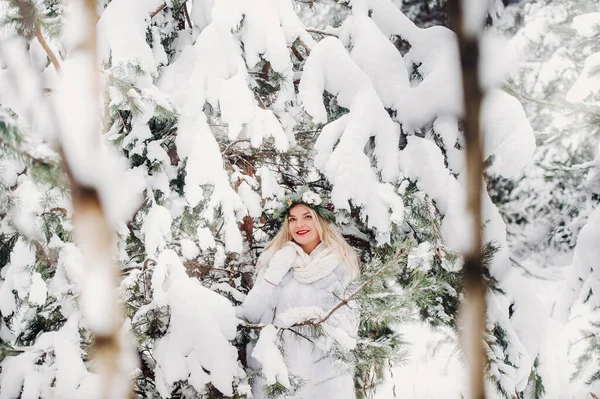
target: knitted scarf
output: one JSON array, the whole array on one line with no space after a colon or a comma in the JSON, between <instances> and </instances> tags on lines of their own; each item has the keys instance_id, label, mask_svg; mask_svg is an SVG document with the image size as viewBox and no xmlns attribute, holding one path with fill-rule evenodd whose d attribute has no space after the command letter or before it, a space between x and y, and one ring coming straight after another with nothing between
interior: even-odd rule
<instances>
[{"instance_id":1,"label":"knitted scarf","mask_svg":"<svg viewBox=\"0 0 600 399\"><path fill-rule=\"evenodd\" d=\"M298 282L308 284L315 282L331 274L341 262L340 257L323 243L320 243L310 254L306 254L302 248L293 242L290 242L286 245L291 245L295 248L298 255L295 260L292 266L293 276Z\"/></svg>"}]
</instances>

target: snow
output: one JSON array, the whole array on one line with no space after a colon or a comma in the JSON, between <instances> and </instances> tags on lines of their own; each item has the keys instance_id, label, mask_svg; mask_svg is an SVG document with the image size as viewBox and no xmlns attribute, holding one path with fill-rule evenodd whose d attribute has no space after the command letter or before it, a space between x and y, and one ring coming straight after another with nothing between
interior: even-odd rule
<instances>
[{"instance_id":1,"label":"snow","mask_svg":"<svg viewBox=\"0 0 600 399\"><path fill-rule=\"evenodd\" d=\"M107 217L115 225L130 217L139 205L141 183L135 181L135 176L127 173L128 166L127 162L122 155L118 155L115 149L108 147L106 143L101 140L100 130L101 126L98 114L91 112L99 102L94 93L93 78L95 74L95 69L87 55L77 51L71 58L63 63L63 76L61 84L57 89L55 106L62 109L72 107L74 114L67 117L63 112L58 114L61 127L61 143L70 167L75 179L82 185L97 188Z\"/></svg>"},{"instance_id":2,"label":"snow","mask_svg":"<svg viewBox=\"0 0 600 399\"><path fill-rule=\"evenodd\" d=\"M154 300L157 305L169 305L171 316L167 333L157 341L154 353L156 363L157 389L163 398L169 397L174 383L180 380L188 380L197 390L202 391L205 383L209 381L224 395L231 396L233 378L243 373L237 362L237 350L229 343L236 335L236 323L235 312L231 304L227 299L200 285L198 281L187 276L185 268L174 251L166 250L160 253L152 280ZM210 374L205 373L203 369L207 370Z\"/></svg>"},{"instance_id":3,"label":"snow","mask_svg":"<svg viewBox=\"0 0 600 399\"><path fill-rule=\"evenodd\" d=\"M69 292L79 292L82 283L84 279L83 256L79 248L72 243L63 243L58 237L53 236L53 246L60 249L59 256L54 276L50 282L48 288L49 294L58 298Z\"/></svg>"},{"instance_id":4,"label":"snow","mask_svg":"<svg viewBox=\"0 0 600 399\"><path fill-rule=\"evenodd\" d=\"M457 149L455 145L460 136L457 119L453 117L441 116L436 119L433 124L433 127L436 133L441 137L446 149L446 155L448 162L448 168L452 174L459 174L463 171L465 162L464 153Z\"/></svg>"},{"instance_id":5,"label":"snow","mask_svg":"<svg viewBox=\"0 0 600 399\"><path fill-rule=\"evenodd\" d=\"M341 349L346 351L350 351L355 349L357 344L357 340L349 335L348 333L341 328L337 327L333 328L329 328L329 327L326 323L324 326L324 331L330 336L339 344Z\"/></svg>"},{"instance_id":6,"label":"snow","mask_svg":"<svg viewBox=\"0 0 600 399\"><path fill-rule=\"evenodd\" d=\"M326 315L325 311L321 307L315 306L310 306L306 307L297 307L291 308L280 314L277 317L276 323L278 328L288 328L294 325L307 321L317 321L321 319Z\"/></svg>"},{"instance_id":7,"label":"snow","mask_svg":"<svg viewBox=\"0 0 600 399\"><path fill-rule=\"evenodd\" d=\"M339 37L343 44L350 49L350 55L355 64L369 77L379 97L386 108L393 108L396 98L403 95L409 87L408 72L402 57L396 48L381 32L371 18L364 16L352 16L346 19L340 30Z\"/></svg>"},{"instance_id":8,"label":"snow","mask_svg":"<svg viewBox=\"0 0 600 399\"><path fill-rule=\"evenodd\" d=\"M289 146L289 140L281 124L273 112L269 110L265 110L259 107L255 107L254 112L254 119L248 124L246 135L250 137L251 143L253 147L259 147L266 137L272 137L277 150L282 152L288 150Z\"/></svg>"},{"instance_id":9,"label":"snow","mask_svg":"<svg viewBox=\"0 0 600 399\"><path fill-rule=\"evenodd\" d=\"M242 199L248 211L249 216L256 218L260 217L262 215L261 196L253 190L248 183L243 181L238 188L238 193Z\"/></svg>"},{"instance_id":10,"label":"snow","mask_svg":"<svg viewBox=\"0 0 600 399\"><path fill-rule=\"evenodd\" d=\"M589 56L586 60L582 72L566 95L566 100L573 103L583 103L590 94L597 94L600 90L600 77L597 73L597 70L600 65L600 51Z\"/></svg>"},{"instance_id":11,"label":"snow","mask_svg":"<svg viewBox=\"0 0 600 399\"><path fill-rule=\"evenodd\" d=\"M211 232L209 228L203 227L199 227L197 231L198 238L199 242L199 245L202 251L205 251L211 248L215 248L215 242Z\"/></svg>"},{"instance_id":12,"label":"snow","mask_svg":"<svg viewBox=\"0 0 600 399\"><path fill-rule=\"evenodd\" d=\"M48 397L76 397L99 398L100 378L88 372L81 356L78 326L78 316L73 314L59 331L43 333L33 347L14 357L9 356L3 364L2 372L0 376L0 398L5 399L17 397L29 398ZM45 361L39 361L42 354L46 357ZM51 366L46 363L53 358Z\"/></svg>"},{"instance_id":13,"label":"snow","mask_svg":"<svg viewBox=\"0 0 600 399\"><path fill-rule=\"evenodd\" d=\"M534 133L527 119L522 106L516 98L498 89L487 92L482 104L481 115L481 126L484 136L484 160L493 155L492 165L488 170L492 173L499 174L505 177L512 177L528 164L536 147Z\"/></svg>"},{"instance_id":14,"label":"snow","mask_svg":"<svg viewBox=\"0 0 600 399\"><path fill-rule=\"evenodd\" d=\"M276 344L278 328L270 324L261 330L259 339L252 352L252 357L262 364L262 374L266 379L268 386L278 382L286 388L290 388L288 370L283 357L279 349Z\"/></svg>"},{"instance_id":15,"label":"snow","mask_svg":"<svg viewBox=\"0 0 600 399\"><path fill-rule=\"evenodd\" d=\"M162 250L170 239L171 235L171 226L172 220L171 215L168 209L162 206L155 204L152 205L144 221L141 231L144 236L144 240L146 251L150 256L154 256L156 252Z\"/></svg>"},{"instance_id":16,"label":"snow","mask_svg":"<svg viewBox=\"0 0 600 399\"><path fill-rule=\"evenodd\" d=\"M214 0L193 0L191 10L189 14L191 19L196 25L202 31L206 26L210 24L212 20L212 11L214 4Z\"/></svg>"},{"instance_id":17,"label":"snow","mask_svg":"<svg viewBox=\"0 0 600 399\"><path fill-rule=\"evenodd\" d=\"M240 132L243 124L250 122L254 116L254 101L252 93L248 88L247 77L245 73L239 72L232 77L223 81L220 88L219 104L221 111L221 116L224 122L228 124L228 134L230 140L234 140Z\"/></svg>"},{"instance_id":18,"label":"snow","mask_svg":"<svg viewBox=\"0 0 600 399\"><path fill-rule=\"evenodd\" d=\"M150 141L147 146L147 157L149 161L157 161L165 165L170 165L170 160L167 152L163 149L158 141Z\"/></svg>"},{"instance_id":19,"label":"snow","mask_svg":"<svg viewBox=\"0 0 600 399\"><path fill-rule=\"evenodd\" d=\"M467 37L475 37L482 31L490 5L490 0L460 0L460 6L462 14L463 22L462 28L464 33Z\"/></svg>"},{"instance_id":20,"label":"snow","mask_svg":"<svg viewBox=\"0 0 600 399\"><path fill-rule=\"evenodd\" d=\"M55 362L57 370L56 375L55 395L58 397L72 397L82 393L77 392L82 379L89 374L81 358L79 346L79 338L77 318L74 314L69 319L63 328L54 335L54 343L56 359Z\"/></svg>"},{"instance_id":21,"label":"snow","mask_svg":"<svg viewBox=\"0 0 600 399\"><path fill-rule=\"evenodd\" d=\"M195 243L192 240L188 239L180 239L181 251L184 259L188 260L189 259L193 259L199 254L199 250Z\"/></svg>"},{"instance_id":22,"label":"snow","mask_svg":"<svg viewBox=\"0 0 600 399\"><path fill-rule=\"evenodd\" d=\"M17 305L13 291L14 290L19 298L24 299L28 296L32 283L31 281L32 277L29 269L34 267L36 258L33 250L23 239L19 238L16 243L10 256L10 261L2 286L0 286L0 312L7 316L13 314L17 309Z\"/></svg>"},{"instance_id":23,"label":"snow","mask_svg":"<svg viewBox=\"0 0 600 399\"><path fill-rule=\"evenodd\" d=\"M47 295L47 287L39 272L36 272L31 275L31 286L29 296L29 302L33 305L41 306L46 303Z\"/></svg>"},{"instance_id":24,"label":"snow","mask_svg":"<svg viewBox=\"0 0 600 399\"><path fill-rule=\"evenodd\" d=\"M387 399L393 396L393 391L398 398L408 399L445 398L455 398L461 397L467 384L468 376L464 363L455 352L456 344L451 341L454 334L444 328L433 330L421 324L408 324L398 327L404 338L411 343L411 351L408 365L392 369L393 373L387 383L380 387L376 395L376 399Z\"/></svg>"},{"instance_id":25,"label":"snow","mask_svg":"<svg viewBox=\"0 0 600 399\"><path fill-rule=\"evenodd\" d=\"M572 26L577 32L580 35L587 38L592 38L600 32L600 12L592 12L590 13L584 14L576 16L573 19Z\"/></svg>"},{"instance_id":26,"label":"snow","mask_svg":"<svg viewBox=\"0 0 600 399\"><path fill-rule=\"evenodd\" d=\"M125 64L134 60L139 63L140 67L147 73L156 73L156 65L153 51L146 41L146 32L150 19L150 14L162 4L163 0L138 0L134 1L124 0L115 0L110 2L102 14L97 25L99 44L99 57L106 63L110 62L114 65Z\"/></svg>"},{"instance_id":27,"label":"snow","mask_svg":"<svg viewBox=\"0 0 600 399\"><path fill-rule=\"evenodd\" d=\"M218 28L219 24L215 22L203 30L194 45L184 49L178 59L166 68L158 86L172 97L174 102L180 109L181 113L176 143L180 159L187 159L185 184L187 188L185 194L190 206L195 207L200 199L197 191L192 188L206 184L214 185L214 190L208 207L213 208L219 205L225 216L225 240L228 251L240 252L242 239L237 224L237 214L242 214L245 207L241 199L229 185L218 144L208 125L202 109L206 101L216 108L223 100L228 106L235 107L236 112L230 115L233 119L227 120L235 137L242 123L247 123L254 114L253 101L237 101L252 95L247 84L247 73L239 48L231 34ZM213 10L213 21L217 11ZM228 83L223 83L229 79L235 79ZM235 106L229 102L237 100Z\"/></svg>"},{"instance_id":28,"label":"snow","mask_svg":"<svg viewBox=\"0 0 600 399\"><path fill-rule=\"evenodd\" d=\"M44 87L45 83L34 68L27 53L27 45L21 37L2 38L2 63L8 68L0 70L0 100L3 106L8 107L20 116L19 124L28 132L31 138L39 138L54 139L56 135L56 128L50 107L46 104L39 88Z\"/></svg>"},{"instance_id":29,"label":"snow","mask_svg":"<svg viewBox=\"0 0 600 399\"><path fill-rule=\"evenodd\" d=\"M597 275L600 270L597 269L597 246L600 239L600 207L597 207L590 215L586 224L581 230L577 239L577 244L574 251L573 261L570 272L567 276L565 283L558 296L553 311L554 317L561 322L565 323L568 319L571 308L582 292L584 296L587 296L591 288L594 293L597 291L596 283L599 279ZM594 300L599 300L597 295ZM588 288L586 291L584 287Z\"/></svg>"},{"instance_id":30,"label":"snow","mask_svg":"<svg viewBox=\"0 0 600 399\"><path fill-rule=\"evenodd\" d=\"M418 247L413 249L409 252L408 257L407 267L411 269L416 269L421 271L426 272L430 269L432 263L433 257L435 254L431 247L431 244L428 242L423 242L418 245Z\"/></svg>"},{"instance_id":31,"label":"snow","mask_svg":"<svg viewBox=\"0 0 600 399\"><path fill-rule=\"evenodd\" d=\"M20 40L2 40L2 63L9 67L0 71L0 103L18 113L17 126L33 138L51 138L60 129L65 154L76 179L99 190L107 216L125 238L129 233L126 223L141 204L142 193L151 199L156 189L165 194L159 206L153 201L137 215L142 222L134 234L143 241L145 255L158 263L141 273L135 260L127 285L149 270L152 274L152 303L140 307L137 318L150 309L167 308L170 315L168 334L156 339L153 352L158 392L166 398L177 381L187 381L201 393L210 382L225 395L233 394L232 384L244 376L232 343L238 321L230 303L218 292L244 301L242 294L225 282L204 287L188 274L172 247L180 251L183 261L214 254L213 268L225 268L229 253L248 254L238 226L246 215L257 220L285 194L272 165L257 167L257 181L238 169L225 170L224 148L233 143L258 149L268 140L282 153L295 145L294 132L298 121L323 129L315 145L314 164L332 186L331 199L339 210L359 209L361 219L373 230L375 244L387 242L405 213L402 199L410 178L441 213L441 237L452 249L465 250L471 240L464 190L464 151L454 147L465 143L457 125L463 111L456 36L445 27L419 28L399 10L400 0L350 0L342 26L323 29L338 36L315 41L305 29L290 0L194 0L185 4L196 27L180 32L169 56L161 44L173 19L168 11L151 20L149 14L162 4L162 0L114 0L102 11L98 24L100 65L95 65L79 50L84 19L67 21L61 40L50 44L62 58L62 73L57 75L36 39L29 48ZM12 332L0 322L0 336L12 338L26 326L26 313L54 298L67 322L59 331L41 335L33 347L2 362L0 397L97 397L101 379L87 370L80 346L79 327L108 332L116 315L108 306L115 295L111 275L101 271L114 261L111 254L95 254L86 273L81 249L54 236L47 247L55 266L54 276L47 282L36 268L36 249L19 238L0 279L0 313L13 316ZM600 224L597 208L579 235L567 283L555 304L559 281L542 282L522 275L511 264L505 223L485 190L482 195L485 225L484 238L501 246L489 269L504 293L490 294L488 327L499 326L508 334L506 351L496 342L488 351L502 361L490 370L505 389L523 389L536 356L550 397L567 397L573 353L567 353L576 328L593 313L582 309L581 301L593 309L600 299L586 294L600 290L594 262ZM512 178L527 165L536 147L533 131L518 100L498 89L514 71L516 50L523 52L530 41L542 42L557 17L543 12L510 42L487 33L481 36L480 81L486 93L481 115L485 157L489 160L488 174ZM433 331L420 325L398 326L415 348L411 365L394 369L395 395L407 398L464 396L466 372L455 351L452 331ZM44 210L40 201L48 190L29 179L24 165L4 159L0 161L1 180L17 205L2 222L1 234L19 232L28 239L43 240L40 223ZM131 127L120 148L160 165L158 171L142 166L134 168L104 140L99 110L104 106L91 78L100 68L109 106L131 111L130 102L141 109L131 115ZM252 356L261 362L267 381L290 385L284 358L276 345L278 329L270 324L263 329ZM161 106L177 118L175 142L182 169L178 170L165 150L168 137L155 140L149 124ZM584 105L600 86L593 72L600 63L599 53L591 54L566 99ZM255 72L265 62L282 77L281 88L266 106L255 92ZM489 1L463 0L468 12L465 27L469 35L479 33ZM434 253L431 242L423 242L409 253L408 267L428 272ZM323 317L323 309L299 308L279 316L280 328ZM557 76L575 64L558 51L538 72L541 81ZM572 26L581 37L591 38L598 32L599 12L575 17ZM302 69L293 71L289 47L300 37L309 54ZM191 232L178 232L175 220L192 207L201 219ZM324 331L348 351L357 342L341 330L324 323ZM322 100L325 91L349 112L331 121ZM131 89L121 89L116 80L129 78L133 65L142 68ZM45 99L58 109L69 109L55 125ZM393 44L397 36L412 46L404 58ZM183 193L169 188L180 172L186 177ZM35 140L25 143L39 154L51 154ZM118 362L133 375L134 364L126 356ZM105 136L118 140L121 128L114 125ZM406 147L399 151L400 125L407 136ZM442 260L442 267L455 272L460 265ZM19 311L15 299L26 300L26 311ZM128 319L121 329L122 338L130 333ZM391 387L382 387L381 397L390 398ZM126 250L120 246L120 260L128 262ZM53 89L42 97L39 86ZM313 182L317 173L301 177ZM67 12L82 12L75 4ZM354 235L373 240L361 231ZM426 343L441 343L437 350ZM298 97L293 84L299 79ZM55 356L55 364L43 363ZM62 225L70 232L69 220Z\"/></svg>"},{"instance_id":32,"label":"snow","mask_svg":"<svg viewBox=\"0 0 600 399\"><path fill-rule=\"evenodd\" d=\"M43 208L41 202L41 195L35 183L26 175L21 175L17 180L18 187L14 192L14 199L17 204L12 213L11 218L16 227L27 237L34 238L39 238L40 234L40 228L37 216L43 212Z\"/></svg>"},{"instance_id":33,"label":"snow","mask_svg":"<svg viewBox=\"0 0 600 399\"><path fill-rule=\"evenodd\" d=\"M0 375L0 399L10 399L19 397L25 379L25 375L29 374L33 374L33 368L32 364L34 359L36 358L35 354L28 353L15 357L9 357L3 364L2 372Z\"/></svg>"},{"instance_id":34,"label":"snow","mask_svg":"<svg viewBox=\"0 0 600 399\"><path fill-rule=\"evenodd\" d=\"M487 31L479 36L479 50L480 59L478 69L480 83L481 87L487 90L502 86L518 68L520 54L515 42L511 42L505 37Z\"/></svg>"},{"instance_id":35,"label":"snow","mask_svg":"<svg viewBox=\"0 0 600 399\"><path fill-rule=\"evenodd\" d=\"M391 186L380 182L371 167L370 161L363 150L370 137L374 136L377 162L377 169L381 172L384 183L398 177L396 146L399 138L399 128L389 117L377 95L368 77L353 62L338 39L328 37L319 42L313 49L305 65L304 72L299 88L299 96L305 110L318 124L327 122L322 97L324 91L337 95L339 104L349 109L349 113L326 125L315 144L317 155L314 160L315 166L323 172L333 184L331 199L337 209L350 209L349 200L355 205L362 206L369 225L379 231L381 241L386 241L391 227L390 218L397 222L402 221L403 208L402 201L393 191ZM353 159L352 164L343 161L347 159ZM339 74L338 70L346 70L345 74ZM360 186L353 183L361 180Z\"/></svg>"}]
</instances>

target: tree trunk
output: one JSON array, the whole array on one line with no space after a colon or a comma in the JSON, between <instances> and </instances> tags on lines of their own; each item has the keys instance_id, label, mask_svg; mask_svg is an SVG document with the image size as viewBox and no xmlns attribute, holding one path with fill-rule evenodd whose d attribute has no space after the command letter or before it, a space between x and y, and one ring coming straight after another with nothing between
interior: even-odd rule
<instances>
[{"instance_id":1,"label":"tree trunk","mask_svg":"<svg viewBox=\"0 0 600 399\"><path fill-rule=\"evenodd\" d=\"M470 397L474 399L485 399L485 370L487 362L484 345L484 338L486 314L486 285L483 278L482 225L481 204L482 178L483 167L482 138L480 134L480 114L483 95L479 82L478 68L479 64L479 44L478 35L467 32L465 28L465 6L470 3L460 0L449 0L448 5L448 12L452 27L457 34L461 65L464 102L464 130L466 145L467 201L472 241L468 250L464 255L463 271L465 292L465 299L461 307L461 343L469 366L470 384ZM483 20L480 27L483 28Z\"/></svg>"}]
</instances>

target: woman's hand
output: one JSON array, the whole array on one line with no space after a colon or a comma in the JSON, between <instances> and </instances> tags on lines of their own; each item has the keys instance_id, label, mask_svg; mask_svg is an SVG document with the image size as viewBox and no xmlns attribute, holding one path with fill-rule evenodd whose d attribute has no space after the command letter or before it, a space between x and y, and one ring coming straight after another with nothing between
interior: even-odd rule
<instances>
[{"instance_id":1,"label":"woman's hand","mask_svg":"<svg viewBox=\"0 0 600 399\"><path fill-rule=\"evenodd\" d=\"M298 255L293 244L288 243L275 253L268 264L264 276L265 280L273 285L279 285L284 276L287 274L293 265Z\"/></svg>"}]
</instances>

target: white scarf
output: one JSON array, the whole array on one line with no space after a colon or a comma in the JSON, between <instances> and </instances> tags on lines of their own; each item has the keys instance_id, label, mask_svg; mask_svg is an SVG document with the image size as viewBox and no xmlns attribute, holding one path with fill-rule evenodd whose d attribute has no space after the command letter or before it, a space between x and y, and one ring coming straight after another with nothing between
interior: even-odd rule
<instances>
[{"instance_id":1,"label":"white scarf","mask_svg":"<svg viewBox=\"0 0 600 399\"><path fill-rule=\"evenodd\" d=\"M308 255L300 246L291 241L287 244L294 247L298 255L295 260L292 266L293 272L293 276L298 282L308 284L315 282L331 274L341 262L339 256L335 253L322 242Z\"/></svg>"}]
</instances>

